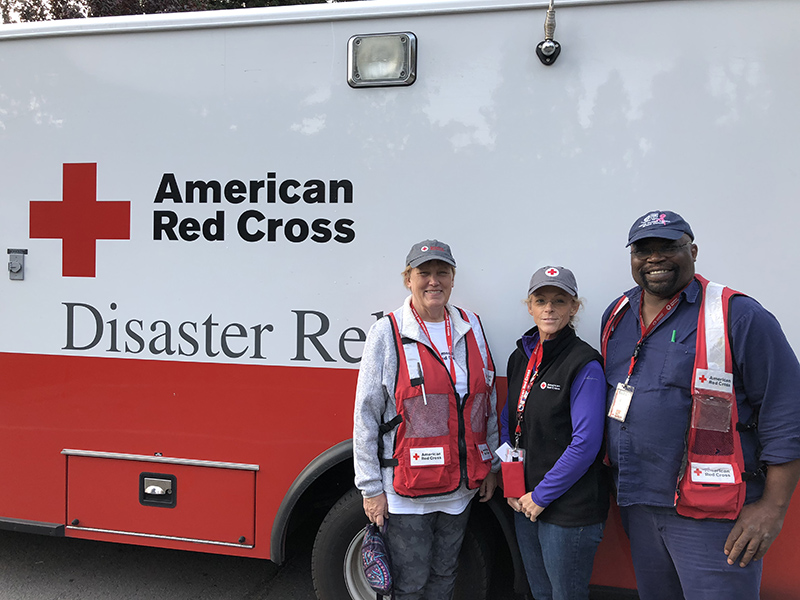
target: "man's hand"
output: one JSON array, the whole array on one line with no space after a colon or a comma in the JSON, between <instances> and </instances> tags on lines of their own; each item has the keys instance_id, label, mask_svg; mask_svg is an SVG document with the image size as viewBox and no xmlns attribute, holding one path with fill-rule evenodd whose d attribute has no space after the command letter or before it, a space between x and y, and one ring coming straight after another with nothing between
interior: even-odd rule
<instances>
[{"instance_id":1,"label":"man's hand","mask_svg":"<svg viewBox=\"0 0 800 600\"><path fill-rule=\"evenodd\" d=\"M759 560L765 555L768 549L781 530L785 513L770 505L763 505L761 500L744 506L733 528L726 541L724 552L728 557L727 562L732 565L740 557L739 567L744 567L752 560Z\"/></svg>"},{"instance_id":2,"label":"man's hand","mask_svg":"<svg viewBox=\"0 0 800 600\"><path fill-rule=\"evenodd\" d=\"M479 502L486 502L491 499L497 486L497 478L495 473L490 472L482 482L479 489Z\"/></svg>"},{"instance_id":3,"label":"man's hand","mask_svg":"<svg viewBox=\"0 0 800 600\"><path fill-rule=\"evenodd\" d=\"M380 527L382 527L386 518L388 518L388 505L385 493L381 493L380 495L373 497L363 499L363 505L366 516L369 518L370 522L374 523Z\"/></svg>"},{"instance_id":4,"label":"man's hand","mask_svg":"<svg viewBox=\"0 0 800 600\"><path fill-rule=\"evenodd\" d=\"M744 506L726 541L724 548L728 564L734 565L738 558L740 567L744 567L752 560L758 560L763 557L781 530L790 499L800 477L800 460L778 465L769 465L764 493L761 499L751 504Z\"/></svg>"}]
</instances>

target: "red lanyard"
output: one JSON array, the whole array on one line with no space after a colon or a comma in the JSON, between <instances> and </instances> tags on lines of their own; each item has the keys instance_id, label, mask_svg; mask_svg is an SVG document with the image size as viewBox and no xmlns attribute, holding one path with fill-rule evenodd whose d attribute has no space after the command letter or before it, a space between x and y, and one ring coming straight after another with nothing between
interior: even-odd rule
<instances>
[{"instance_id":1,"label":"red lanyard","mask_svg":"<svg viewBox=\"0 0 800 600\"><path fill-rule=\"evenodd\" d=\"M531 353L521 387L517 408L517 423L515 433L515 447L518 447L521 434L521 426L525 407L528 395L535 382L541 362L543 351L542 343L539 340Z\"/></svg>"},{"instance_id":2,"label":"red lanyard","mask_svg":"<svg viewBox=\"0 0 800 600\"><path fill-rule=\"evenodd\" d=\"M449 369L453 385L455 386L456 380L456 373L453 356L452 334L450 316L445 308L445 326L446 338L449 356ZM443 365L444 360L433 341L425 324L412 304L411 309L415 318L428 339L432 348L436 353Z\"/></svg>"},{"instance_id":3,"label":"red lanyard","mask_svg":"<svg viewBox=\"0 0 800 600\"><path fill-rule=\"evenodd\" d=\"M672 310L676 306L680 299L683 289L666 304L646 328L642 318L642 308L644 297L643 293L640 299L639 314L639 319L641 330L641 336L635 347L631 360L630 365L625 383L627 385L633 372L635 364L638 358L642 346L645 340L654 330L657 326Z\"/></svg>"}]
</instances>

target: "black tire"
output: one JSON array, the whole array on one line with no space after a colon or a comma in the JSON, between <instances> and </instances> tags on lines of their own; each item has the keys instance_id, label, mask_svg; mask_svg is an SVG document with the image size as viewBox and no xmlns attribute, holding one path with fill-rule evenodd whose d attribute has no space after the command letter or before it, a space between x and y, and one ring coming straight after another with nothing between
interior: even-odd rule
<instances>
[{"instance_id":1,"label":"black tire","mask_svg":"<svg viewBox=\"0 0 800 600\"><path fill-rule=\"evenodd\" d=\"M363 536L363 530L368 521L364 513L362 497L359 491L354 488L341 497L326 516L317 533L313 548L311 562L312 578L318 600L372 600L376 597L367 584L360 566L360 541ZM471 526L466 533L459 561L459 572L456 584L454 600L485 600L488 594L491 552L480 527Z\"/></svg>"},{"instance_id":2,"label":"black tire","mask_svg":"<svg viewBox=\"0 0 800 600\"><path fill-rule=\"evenodd\" d=\"M360 550L359 540L363 535L363 530L369 522L364 512L362 497L358 489L353 488L342 496L328 513L321 524L315 539L311 560L312 577L316 594L319 600L343 600L350 598L357 600L375 600L375 593L370 590L360 569L353 559L353 550ZM346 578L350 579L352 587L357 587L359 575L365 588L360 591L349 592Z\"/></svg>"}]
</instances>

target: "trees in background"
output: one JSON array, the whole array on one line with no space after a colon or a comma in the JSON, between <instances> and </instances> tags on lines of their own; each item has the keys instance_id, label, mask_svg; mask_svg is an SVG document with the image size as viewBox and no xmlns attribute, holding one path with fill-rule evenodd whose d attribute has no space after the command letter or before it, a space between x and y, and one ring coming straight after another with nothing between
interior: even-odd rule
<instances>
[{"instance_id":1,"label":"trees in background","mask_svg":"<svg viewBox=\"0 0 800 600\"><path fill-rule=\"evenodd\" d=\"M104 16L212 10L317 3L336 0L0 0L0 13L3 19L3 23Z\"/></svg>"}]
</instances>

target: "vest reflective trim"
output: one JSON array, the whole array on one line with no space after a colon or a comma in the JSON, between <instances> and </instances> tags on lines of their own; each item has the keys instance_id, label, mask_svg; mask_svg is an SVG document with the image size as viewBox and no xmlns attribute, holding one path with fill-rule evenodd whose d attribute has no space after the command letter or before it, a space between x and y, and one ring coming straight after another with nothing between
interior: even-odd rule
<instances>
[{"instance_id":1,"label":"vest reflective trim","mask_svg":"<svg viewBox=\"0 0 800 600\"><path fill-rule=\"evenodd\" d=\"M705 369L697 368L695 378L695 388L733 394L733 378L732 373L726 371L726 352L727 340L723 294L726 286L708 281L704 291L704 337L706 352L706 362Z\"/></svg>"},{"instance_id":2,"label":"vest reflective trim","mask_svg":"<svg viewBox=\"0 0 800 600\"><path fill-rule=\"evenodd\" d=\"M487 354L487 346L483 332L479 321L477 315L464 309L461 309L467 316L480 351L484 367L484 369L490 370Z\"/></svg>"},{"instance_id":3,"label":"vest reflective trim","mask_svg":"<svg viewBox=\"0 0 800 600\"><path fill-rule=\"evenodd\" d=\"M627 296L623 295L622 297L614 307L607 320L601 334L601 354L605 362L607 355L607 348L608 342L616 327L622 317L622 315L629 305L629 300Z\"/></svg>"},{"instance_id":4,"label":"vest reflective trim","mask_svg":"<svg viewBox=\"0 0 800 600\"><path fill-rule=\"evenodd\" d=\"M403 344L409 376L412 380L423 376L418 344L416 341L411 341Z\"/></svg>"}]
</instances>

